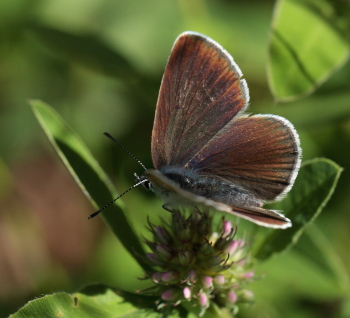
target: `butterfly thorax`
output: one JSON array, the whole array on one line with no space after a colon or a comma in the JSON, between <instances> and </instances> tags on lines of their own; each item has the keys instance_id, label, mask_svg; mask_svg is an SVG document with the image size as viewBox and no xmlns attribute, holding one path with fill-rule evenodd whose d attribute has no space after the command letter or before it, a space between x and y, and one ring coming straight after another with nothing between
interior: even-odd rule
<instances>
[{"instance_id":1,"label":"butterfly thorax","mask_svg":"<svg viewBox=\"0 0 350 318\"><path fill-rule=\"evenodd\" d=\"M260 206L263 204L246 190L238 186L224 180L208 175L202 176L192 169L185 169L178 167L165 166L157 170L161 172L170 180L178 185L181 189L202 197L230 205L243 207L248 206Z\"/></svg>"}]
</instances>

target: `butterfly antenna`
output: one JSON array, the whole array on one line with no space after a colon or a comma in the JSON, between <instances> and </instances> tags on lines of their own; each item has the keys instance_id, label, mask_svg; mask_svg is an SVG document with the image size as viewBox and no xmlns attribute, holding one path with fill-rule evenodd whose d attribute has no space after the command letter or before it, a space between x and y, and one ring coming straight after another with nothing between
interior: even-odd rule
<instances>
[{"instance_id":1,"label":"butterfly antenna","mask_svg":"<svg viewBox=\"0 0 350 318\"><path fill-rule=\"evenodd\" d=\"M148 170L146 168L141 161L137 159L135 155L130 152L127 148L113 137L108 133L106 132L104 132L105 137L106 136L116 143L125 151L139 163L144 169L144 170ZM128 192L130 190L129 188Z\"/></svg>"},{"instance_id":2,"label":"butterfly antenna","mask_svg":"<svg viewBox=\"0 0 350 318\"><path fill-rule=\"evenodd\" d=\"M149 181L148 180L147 178L142 178L142 177L138 179L141 181L139 181L131 187L116 198L110 202L102 208L99 210L91 214L88 218L88 219L92 219L93 218L103 211L107 208L117 200L134 188L145 182Z\"/></svg>"}]
</instances>

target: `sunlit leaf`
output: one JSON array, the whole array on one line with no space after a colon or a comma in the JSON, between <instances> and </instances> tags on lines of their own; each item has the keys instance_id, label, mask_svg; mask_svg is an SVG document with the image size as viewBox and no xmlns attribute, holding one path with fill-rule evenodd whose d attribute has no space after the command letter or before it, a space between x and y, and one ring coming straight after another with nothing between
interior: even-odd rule
<instances>
[{"instance_id":1,"label":"sunlit leaf","mask_svg":"<svg viewBox=\"0 0 350 318\"><path fill-rule=\"evenodd\" d=\"M31 101L31 105L34 113L54 148L73 177L85 194L97 209L103 206L117 197L117 193L109 179L80 138L72 131L58 114L48 105L40 101ZM136 253L143 254L143 249L138 238L129 223L123 212L123 204L119 199L116 204L112 204L109 208L105 210L102 216L125 247L133 256ZM139 263L145 269L149 268L143 262Z\"/></svg>"},{"instance_id":2,"label":"sunlit leaf","mask_svg":"<svg viewBox=\"0 0 350 318\"><path fill-rule=\"evenodd\" d=\"M151 317L149 318L159 317L158 313L152 312L148 309L154 308L155 298L133 294L121 291L116 291L110 288L103 286L92 286L80 292L72 294L64 293L58 293L42 297L31 301L17 312L8 318L23 318L36 317L55 318L59 317L66 318L76 318L89 317L104 318Z\"/></svg>"},{"instance_id":3,"label":"sunlit leaf","mask_svg":"<svg viewBox=\"0 0 350 318\"><path fill-rule=\"evenodd\" d=\"M349 31L349 3L342 4L338 1L318 0L280 0L276 5L270 43L268 67L269 82L272 92L277 100L289 100L309 94L313 91L347 60L350 48L347 38Z\"/></svg>"},{"instance_id":4,"label":"sunlit leaf","mask_svg":"<svg viewBox=\"0 0 350 318\"><path fill-rule=\"evenodd\" d=\"M285 230L270 230L261 244L255 253L255 257L261 260L266 259L275 254L286 250L295 244L307 226L314 221L330 198L334 190L342 170L339 166L330 160L326 159L314 159L304 163L301 168L295 183L287 198L278 204L274 205L275 208L283 210L287 216L291 219L293 226Z\"/></svg>"}]
</instances>

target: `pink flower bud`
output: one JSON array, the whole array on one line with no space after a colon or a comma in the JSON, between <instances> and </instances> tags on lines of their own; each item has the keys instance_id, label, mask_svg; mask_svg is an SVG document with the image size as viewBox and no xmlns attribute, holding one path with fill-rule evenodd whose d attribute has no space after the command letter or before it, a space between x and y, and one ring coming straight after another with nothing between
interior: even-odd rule
<instances>
[{"instance_id":1,"label":"pink flower bud","mask_svg":"<svg viewBox=\"0 0 350 318\"><path fill-rule=\"evenodd\" d=\"M226 298L228 303L233 304L237 301L237 296L235 292L232 291L228 292L228 293Z\"/></svg>"},{"instance_id":2,"label":"pink flower bud","mask_svg":"<svg viewBox=\"0 0 350 318\"><path fill-rule=\"evenodd\" d=\"M223 285L225 283L225 279L223 275L217 275L214 279L214 284L217 285Z\"/></svg>"},{"instance_id":3,"label":"pink flower bud","mask_svg":"<svg viewBox=\"0 0 350 318\"><path fill-rule=\"evenodd\" d=\"M236 251L240 245L240 240L232 240L229 244L227 248L226 247L226 252L231 255L233 255Z\"/></svg>"},{"instance_id":4,"label":"pink flower bud","mask_svg":"<svg viewBox=\"0 0 350 318\"><path fill-rule=\"evenodd\" d=\"M200 306L205 307L209 306L208 305L208 301L209 301L207 294L204 293L200 293L198 297L198 299Z\"/></svg>"},{"instance_id":5,"label":"pink flower bud","mask_svg":"<svg viewBox=\"0 0 350 318\"><path fill-rule=\"evenodd\" d=\"M209 289L213 287L213 281L211 277L207 276L203 277L202 281L202 285L204 289Z\"/></svg>"},{"instance_id":6,"label":"pink flower bud","mask_svg":"<svg viewBox=\"0 0 350 318\"><path fill-rule=\"evenodd\" d=\"M222 236L225 237L231 234L233 230L233 229L232 225L230 221L224 220L223 223L223 232Z\"/></svg>"},{"instance_id":7,"label":"pink flower bud","mask_svg":"<svg viewBox=\"0 0 350 318\"><path fill-rule=\"evenodd\" d=\"M250 278L254 277L255 273L253 272L249 272L245 273L240 277L245 278Z\"/></svg>"},{"instance_id":8,"label":"pink flower bud","mask_svg":"<svg viewBox=\"0 0 350 318\"><path fill-rule=\"evenodd\" d=\"M174 301L178 299L179 297L179 291L174 289L168 289L161 294L161 298L166 301Z\"/></svg>"},{"instance_id":9,"label":"pink flower bud","mask_svg":"<svg viewBox=\"0 0 350 318\"><path fill-rule=\"evenodd\" d=\"M190 299L192 294L191 290L187 285L183 290L183 294L185 299Z\"/></svg>"},{"instance_id":10,"label":"pink flower bud","mask_svg":"<svg viewBox=\"0 0 350 318\"><path fill-rule=\"evenodd\" d=\"M159 283L161 282L163 273L159 272L154 272L156 273L152 274L152 279L155 283Z\"/></svg>"},{"instance_id":11,"label":"pink flower bud","mask_svg":"<svg viewBox=\"0 0 350 318\"><path fill-rule=\"evenodd\" d=\"M161 278L164 283L170 283L178 281L178 274L176 272L168 271L170 272L165 272L163 273Z\"/></svg>"},{"instance_id":12,"label":"pink flower bud","mask_svg":"<svg viewBox=\"0 0 350 318\"><path fill-rule=\"evenodd\" d=\"M197 274L195 270L191 270L189 274L189 282L191 283L195 283L197 278Z\"/></svg>"}]
</instances>

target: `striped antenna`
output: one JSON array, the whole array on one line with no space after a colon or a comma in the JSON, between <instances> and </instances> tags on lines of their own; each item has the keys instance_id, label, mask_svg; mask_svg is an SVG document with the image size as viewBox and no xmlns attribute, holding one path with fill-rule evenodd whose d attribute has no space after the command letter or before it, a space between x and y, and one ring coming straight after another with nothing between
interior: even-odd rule
<instances>
[{"instance_id":1,"label":"striped antenna","mask_svg":"<svg viewBox=\"0 0 350 318\"><path fill-rule=\"evenodd\" d=\"M148 170L146 168L141 161L137 159L135 155L130 152L132 151L130 151L122 144L109 134L110 133L104 132L105 137L106 136L116 143L125 151L139 163L144 169L144 170Z\"/></svg>"},{"instance_id":2,"label":"striped antenna","mask_svg":"<svg viewBox=\"0 0 350 318\"><path fill-rule=\"evenodd\" d=\"M117 200L127 193L128 192L134 188L145 182L149 181L148 180L147 178L142 179L141 177L140 180L140 181L135 184L131 187L116 198L110 202L102 208L99 210L91 214L88 218L88 219L92 219L93 218L103 211L107 208Z\"/></svg>"},{"instance_id":3,"label":"striped antenna","mask_svg":"<svg viewBox=\"0 0 350 318\"><path fill-rule=\"evenodd\" d=\"M131 187L109 203L99 210L91 214L88 218L88 219L92 219L107 208L117 200L134 188L146 182L149 182L147 178L143 177L138 177L135 173L136 179L137 177L138 182ZM108 133L104 131L104 135L106 136L116 143L133 158L145 169L143 170L147 170L146 168L141 161L137 159L135 155L134 155L122 144L113 137Z\"/></svg>"}]
</instances>

